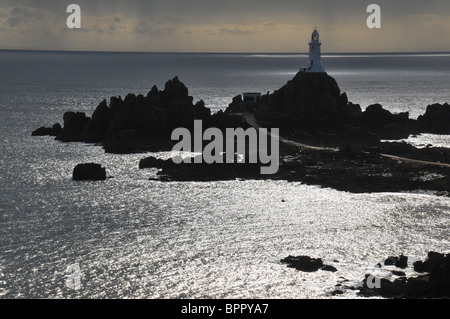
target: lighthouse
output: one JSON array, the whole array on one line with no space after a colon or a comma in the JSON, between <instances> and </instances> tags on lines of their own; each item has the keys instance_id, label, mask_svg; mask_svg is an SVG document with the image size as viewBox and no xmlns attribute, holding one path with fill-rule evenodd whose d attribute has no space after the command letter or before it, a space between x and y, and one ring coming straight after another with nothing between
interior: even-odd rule
<instances>
[{"instance_id":1,"label":"lighthouse","mask_svg":"<svg viewBox=\"0 0 450 319\"><path fill-rule=\"evenodd\" d=\"M311 42L309 44L309 56L307 65L305 69L305 72L312 73L326 73L325 69L322 63L321 56L321 44L319 36L319 32L315 29L312 34L311 38Z\"/></svg>"}]
</instances>

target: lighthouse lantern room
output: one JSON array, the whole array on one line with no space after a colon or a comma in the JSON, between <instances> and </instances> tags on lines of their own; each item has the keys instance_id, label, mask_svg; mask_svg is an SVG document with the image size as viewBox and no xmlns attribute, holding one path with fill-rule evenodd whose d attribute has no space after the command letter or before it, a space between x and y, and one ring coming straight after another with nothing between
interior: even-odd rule
<instances>
[{"instance_id":1,"label":"lighthouse lantern room","mask_svg":"<svg viewBox=\"0 0 450 319\"><path fill-rule=\"evenodd\" d=\"M307 66L305 69L305 72L314 73L324 73L326 72L321 59L321 44L319 34L317 30L318 29L315 29L312 34L311 38L311 42L309 44L309 56Z\"/></svg>"}]
</instances>

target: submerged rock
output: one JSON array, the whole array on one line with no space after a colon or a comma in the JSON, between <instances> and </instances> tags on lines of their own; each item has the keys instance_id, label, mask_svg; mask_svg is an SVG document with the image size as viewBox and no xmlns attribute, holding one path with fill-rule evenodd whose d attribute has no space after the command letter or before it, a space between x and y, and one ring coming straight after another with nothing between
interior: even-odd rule
<instances>
[{"instance_id":1,"label":"submerged rock","mask_svg":"<svg viewBox=\"0 0 450 319\"><path fill-rule=\"evenodd\" d=\"M73 180L76 181L95 180L99 181L102 180L106 180L106 169L104 168L99 164L92 163L89 163L85 164L80 164L75 167L73 173Z\"/></svg>"}]
</instances>

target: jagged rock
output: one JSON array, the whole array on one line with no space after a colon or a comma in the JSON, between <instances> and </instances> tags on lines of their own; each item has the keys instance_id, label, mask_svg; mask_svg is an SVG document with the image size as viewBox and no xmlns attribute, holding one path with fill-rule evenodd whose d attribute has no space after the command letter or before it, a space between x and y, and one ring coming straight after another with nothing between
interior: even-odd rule
<instances>
[{"instance_id":1,"label":"jagged rock","mask_svg":"<svg viewBox=\"0 0 450 319\"><path fill-rule=\"evenodd\" d=\"M364 281L359 294L366 297L373 296L379 296L387 298L446 298L450 297L450 254L445 255L433 252L430 252L426 261L414 263L414 269L419 272L429 272L429 275L422 275L415 277L406 278L403 273L398 273L401 277L392 282L386 279L381 279L381 287L369 288L367 284L368 274ZM399 261L398 257L388 258L389 264L396 259Z\"/></svg>"},{"instance_id":2,"label":"jagged rock","mask_svg":"<svg viewBox=\"0 0 450 319\"><path fill-rule=\"evenodd\" d=\"M349 103L348 97L346 93L345 92L341 94L338 100L338 103L341 108L346 108Z\"/></svg>"},{"instance_id":3,"label":"jagged rock","mask_svg":"<svg viewBox=\"0 0 450 319\"><path fill-rule=\"evenodd\" d=\"M91 120L90 118L85 115L85 113L80 112L74 113L76 112L66 112L63 117L64 122L64 126L60 133L56 136L56 140L59 140L65 142L77 142L82 141L82 135L86 127Z\"/></svg>"},{"instance_id":4,"label":"jagged rock","mask_svg":"<svg viewBox=\"0 0 450 319\"><path fill-rule=\"evenodd\" d=\"M127 154L133 152L136 147L135 139L136 140L136 130L123 130L116 134L112 139L105 142L104 147L106 153L123 154Z\"/></svg>"},{"instance_id":5,"label":"jagged rock","mask_svg":"<svg viewBox=\"0 0 450 319\"><path fill-rule=\"evenodd\" d=\"M407 257L403 255L401 255L398 260L395 264L395 266L402 269L406 269L408 266L408 257Z\"/></svg>"},{"instance_id":6,"label":"jagged rock","mask_svg":"<svg viewBox=\"0 0 450 319\"><path fill-rule=\"evenodd\" d=\"M65 142L78 142L103 143L107 151L119 153L133 152L138 139L141 144L144 139L163 138L169 141L170 131L175 128L182 127L192 127L195 118L207 122L211 119L211 110L205 106L204 102L201 100L194 105L192 97L188 95L188 88L176 77L166 82L164 91L159 91L155 85L146 96L140 95L128 94L123 101L121 97L111 97L109 105L105 99L97 107L90 118L83 113L68 112L64 114L64 128L60 130L44 128L40 128L32 133L34 136L55 134L57 140ZM226 119L219 116L212 122L217 122L221 120L225 123ZM131 130L136 133L130 135Z\"/></svg>"},{"instance_id":7,"label":"jagged rock","mask_svg":"<svg viewBox=\"0 0 450 319\"><path fill-rule=\"evenodd\" d=\"M423 273L424 272L431 272L434 265L437 264L442 264L445 260L445 255L440 253L433 252L429 252L428 255L427 259L424 261L419 261L415 262L413 266L415 271Z\"/></svg>"},{"instance_id":8,"label":"jagged rock","mask_svg":"<svg viewBox=\"0 0 450 319\"><path fill-rule=\"evenodd\" d=\"M353 117L357 117L357 116L361 115L362 111L361 106L358 104L354 104L351 102L349 102L346 107L346 113Z\"/></svg>"},{"instance_id":9,"label":"jagged rock","mask_svg":"<svg viewBox=\"0 0 450 319\"><path fill-rule=\"evenodd\" d=\"M32 132L32 136L56 136L60 133L62 129L60 124L58 122L51 127L52 128L42 127Z\"/></svg>"},{"instance_id":10,"label":"jagged rock","mask_svg":"<svg viewBox=\"0 0 450 319\"><path fill-rule=\"evenodd\" d=\"M374 104L369 106L366 110L357 117L358 125L365 125L370 130L376 133L378 137L385 139L398 139L407 138L411 133L416 131L416 125L415 121L409 119L409 113L407 112L397 114L393 114L384 108L379 104Z\"/></svg>"},{"instance_id":11,"label":"jagged rock","mask_svg":"<svg viewBox=\"0 0 450 319\"><path fill-rule=\"evenodd\" d=\"M384 265L387 266L391 266L396 265L394 264L398 261L398 257L389 257L385 260Z\"/></svg>"},{"instance_id":12,"label":"jagged rock","mask_svg":"<svg viewBox=\"0 0 450 319\"><path fill-rule=\"evenodd\" d=\"M384 265L393 266L404 269L407 268L408 264L407 266L408 257L402 255L398 257L389 257L385 260Z\"/></svg>"},{"instance_id":13,"label":"jagged rock","mask_svg":"<svg viewBox=\"0 0 450 319\"><path fill-rule=\"evenodd\" d=\"M57 136L62 130L61 124L57 123L53 125L52 128L50 135L51 136Z\"/></svg>"},{"instance_id":14,"label":"jagged rock","mask_svg":"<svg viewBox=\"0 0 450 319\"><path fill-rule=\"evenodd\" d=\"M107 136L107 132L111 116L111 111L107 104L106 100L103 100L98 106L94 112L92 116L91 126L87 133L86 132L85 140L89 142L100 142L105 140Z\"/></svg>"},{"instance_id":15,"label":"jagged rock","mask_svg":"<svg viewBox=\"0 0 450 319\"><path fill-rule=\"evenodd\" d=\"M267 108L268 112L272 112L285 113L291 115L294 119L305 118L317 119L317 118L334 116L337 114L343 114L344 110L340 107L345 98L341 98L341 93L338 85L335 79L325 73L308 73L300 72L284 86L270 95L262 97L262 104L267 104Z\"/></svg>"},{"instance_id":16,"label":"jagged rock","mask_svg":"<svg viewBox=\"0 0 450 319\"><path fill-rule=\"evenodd\" d=\"M200 120L207 121L211 116L211 110L205 106L205 104L203 100L201 100L195 104L194 107L194 119L196 120Z\"/></svg>"},{"instance_id":17,"label":"jagged rock","mask_svg":"<svg viewBox=\"0 0 450 319\"><path fill-rule=\"evenodd\" d=\"M408 121L409 117L409 113L405 113L393 114L389 111L384 109L380 104L374 104L367 107L365 111L361 114L361 118L364 122L366 124L370 126L380 127L381 126L401 122Z\"/></svg>"},{"instance_id":18,"label":"jagged rock","mask_svg":"<svg viewBox=\"0 0 450 319\"><path fill-rule=\"evenodd\" d=\"M170 120L170 127L173 128L187 126L191 125L194 118L193 101L193 97L188 95L188 90L184 84L176 76L174 79L170 80L165 84L165 88L160 97L165 109L167 113L167 116Z\"/></svg>"},{"instance_id":19,"label":"jagged rock","mask_svg":"<svg viewBox=\"0 0 450 319\"><path fill-rule=\"evenodd\" d=\"M238 95L234 97L228 107L225 111L226 114L239 113L243 111L243 102L242 95Z\"/></svg>"},{"instance_id":20,"label":"jagged rock","mask_svg":"<svg viewBox=\"0 0 450 319\"><path fill-rule=\"evenodd\" d=\"M159 91L156 85L154 85L147 95L147 98L151 99L155 99L158 98L159 92Z\"/></svg>"},{"instance_id":21,"label":"jagged rock","mask_svg":"<svg viewBox=\"0 0 450 319\"><path fill-rule=\"evenodd\" d=\"M86 164L80 164L75 167L73 173L73 180L75 181L94 180L106 180L106 170L99 164L92 163L88 163Z\"/></svg>"},{"instance_id":22,"label":"jagged rock","mask_svg":"<svg viewBox=\"0 0 450 319\"><path fill-rule=\"evenodd\" d=\"M428 106L425 114L418 117L417 121L422 131L425 132L437 134L450 134L450 105L447 103L443 104L434 104Z\"/></svg>"}]
</instances>

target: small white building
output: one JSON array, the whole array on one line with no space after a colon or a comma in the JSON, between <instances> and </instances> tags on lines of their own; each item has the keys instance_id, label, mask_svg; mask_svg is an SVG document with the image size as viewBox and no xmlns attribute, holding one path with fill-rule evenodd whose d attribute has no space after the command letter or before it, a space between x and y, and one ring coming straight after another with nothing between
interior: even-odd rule
<instances>
[{"instance_id":1,"label":"small white building","mask_svg":"<svg viewBox=\"0 0 450 319\"><path fill-rule=\"evenodd\" d=\"M302 69L306 72L313 73L326 73L326 72L321 59L321 44L318 31L315 29L312 34L311 38L311 42L309 44L309 56L307 65L305 69Z\"/></svg>"},{"instance_id":2,"label":"small white building","mask_svg":"<svg viewBox=\"0 0 450 319\"><path fill-rule=\"evenodd\" d=\"M243 102L247 104L249 104L258 103L261 97L261 93L244 93L243 96Z\"/></svg>"}]
</instances>

